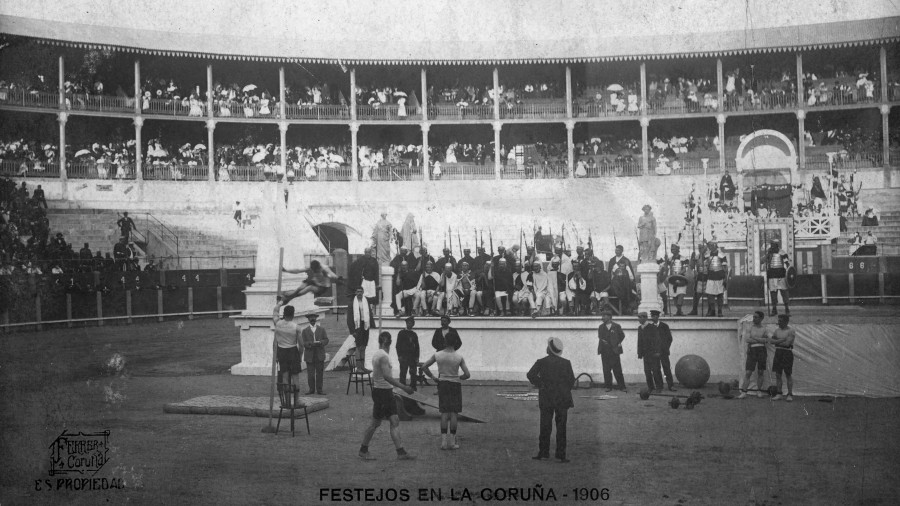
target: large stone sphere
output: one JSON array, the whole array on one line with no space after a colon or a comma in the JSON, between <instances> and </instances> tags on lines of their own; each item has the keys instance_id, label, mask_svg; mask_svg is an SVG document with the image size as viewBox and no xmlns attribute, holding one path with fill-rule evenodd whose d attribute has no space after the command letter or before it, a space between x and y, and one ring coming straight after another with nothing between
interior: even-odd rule
<instances>
[{"instance_id":1,"label":"large stone sphere","mask_svg":"<svg viewBox=\"0 0 900 506\"><path fill-rule=\"evenodd\" d=\"M699 356L695 355L685 355L678 360L675 366L675 375L679 383L689 388L694 389L703 387L710 377L710 368L706 360Z\"/></svg>"}]
</instances>

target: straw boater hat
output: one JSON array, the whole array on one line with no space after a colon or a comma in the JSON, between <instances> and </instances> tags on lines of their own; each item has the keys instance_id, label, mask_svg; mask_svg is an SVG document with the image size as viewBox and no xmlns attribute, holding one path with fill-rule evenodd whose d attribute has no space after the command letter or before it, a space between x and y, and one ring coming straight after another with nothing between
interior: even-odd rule
<instances>
[{"instance_id":1,"label":"straw boater hat","mask_svg":"<svg viewBox=\"0 0 900 506\"><path fill-rule=\"evenodd\" d=\"M548 340L547 350L551 353L557 356L561 356L563 349L563 343L559 338L555 337L549 337Z\"/></svg>"}]
</instances>

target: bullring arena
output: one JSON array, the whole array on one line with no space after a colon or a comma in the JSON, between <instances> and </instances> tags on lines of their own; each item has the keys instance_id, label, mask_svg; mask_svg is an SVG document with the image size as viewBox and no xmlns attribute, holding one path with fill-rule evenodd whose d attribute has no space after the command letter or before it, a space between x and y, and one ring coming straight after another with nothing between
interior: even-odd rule
<instances>
[{"instance_id":1,"label":"bullring arena","mask_svg":"<svg viewBox=\"0 0 900 506\"><path fill-rule=\"evenodd\" d=\"M608 2L412 2L405 0L308 4L49 2L5 2L0 9L0 418L0 504L474 503L759 504L898 504L900 325L900 18L893 2L652 1L636 5Z\"/></svg>"}]
</instances>

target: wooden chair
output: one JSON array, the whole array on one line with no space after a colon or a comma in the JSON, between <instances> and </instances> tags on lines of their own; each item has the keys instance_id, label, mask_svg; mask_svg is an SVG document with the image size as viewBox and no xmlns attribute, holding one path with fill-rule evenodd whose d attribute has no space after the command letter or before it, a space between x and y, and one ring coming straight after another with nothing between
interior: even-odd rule
<instances>
[{"instance_id":1,"label":"wooden chair","mask_svg":"<svg viewBox=\"0 0 900 506\"><path fill-rule=\"evenodd\" d=\"M289 410L290 414L290 424L292 437L294 436L295 428L295 410L303 409L303 418L305 419L308 432L310 435L307 407L303 401L299 401L295 405L293 401L294 396L298 391L298 386L294 385L290 383L277 383L277 389L280 401L278 420L275 432L277 435L284 410Z\"/></svg>"},{"instance_id":2,"label":"wooden chair","mask_svg":"<svg viewBox=\"0 0 900 506\"><path fill-rule=\"evenodd\" d=\"M359 393L360 385L362 388L362 394L365 395L365 386L367 382L370 387L370 389L373 388L371 373L363 371L357 369L357 359L354 348L346 355L346 360L349 365L349 373L346 394L349 395L349 388L351 383L354 384L356 393Z\"/></svg>"}]
</instances>

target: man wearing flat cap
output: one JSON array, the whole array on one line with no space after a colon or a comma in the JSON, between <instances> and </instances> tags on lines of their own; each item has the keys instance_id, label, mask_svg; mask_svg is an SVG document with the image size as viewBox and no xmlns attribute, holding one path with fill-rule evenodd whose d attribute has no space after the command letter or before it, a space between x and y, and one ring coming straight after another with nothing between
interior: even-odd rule
<instances>
[{"instance_id":1,"label":"man wearing flat cap","mask_svg":"<svg viewBox=\"0 0 900 506\"><path fill-rule=\"evenodd\" d=\"M650 392L662 392L663 388L662 374L660 368L660 351L658 329L656 326L648 322L648 313L642 311L637 314L639 324L638 328L637 349L638 360L643 360L644 372L647 385Z\"/></svg>"},{"instance_id":2,"label":"man wearing flat cap","mask_svg":"<svg viewBox=\"0 0 900 506\"><path fill-rule=\"evenodd\" d=\"M551 337L548 341L546 349L547 356L537 360L527 374L528 381L539 389L540 430L539 437L539 453L532 459L541 460L549 458L550 436L554 419L557 432L555 458L562 463L567 463L567 415L568 409L574 406L571 390L575 382L575 377L570 361L561 357L563 350L563 343L559 338Z\"/></svg>"},{"instance_id":3,"label":"man wearing flat cap","mask_svg":"<svg viewBox=\"0 0 900 506\"><path fill-rule=\"evenodd\" d=\"M304 350L304 358L307 365L307 373L308 385L309 391L305 394L310 395L316 394L324 396L323 383L323 379L325 359L325 348L329 341L325 328L317 325L318 314L312 313L306 315L309 322L309 326L301 331L301 339Z\"/></svg>"}]
</instances>

